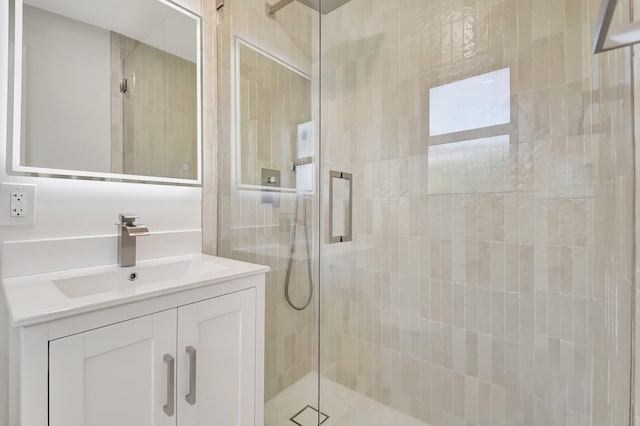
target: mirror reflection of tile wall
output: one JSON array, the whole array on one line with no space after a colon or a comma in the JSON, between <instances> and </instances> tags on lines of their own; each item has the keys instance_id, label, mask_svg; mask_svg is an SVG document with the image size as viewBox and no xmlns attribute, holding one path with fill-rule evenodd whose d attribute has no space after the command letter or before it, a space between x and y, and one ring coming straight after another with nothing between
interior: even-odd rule
<instances>
[{"instance_id":1,"label":"mirror reflection of tile wall","mask_svg":"<svg viewBox=\"0 0 640 426\"><path fill-rule=\"evenodd\" d=\"M142 43L137 43L136 47L122 60L123 74L128 82L128 91L124 94L123 111L124 122L123 145L124 150L123 172L127 174L150 176L165 176L177 178L197 179L197 103L196 64L187 60Z\"/></svg>"},{"instance_id":2,"label":"mirror reflection of tile wall","mask_svg":"<svg viewBox=\"0 0 640 426\"><path fill-rule=\"evenodd\" d=\"M311 80L244 44L239 42L240 147L241 183L245 185L261 185L261 169L281 170L281 187L295 188L295 174L291 169L292 160L299 158L297 151L298 125L311 121Z\"/></svg>"}]
</instances>

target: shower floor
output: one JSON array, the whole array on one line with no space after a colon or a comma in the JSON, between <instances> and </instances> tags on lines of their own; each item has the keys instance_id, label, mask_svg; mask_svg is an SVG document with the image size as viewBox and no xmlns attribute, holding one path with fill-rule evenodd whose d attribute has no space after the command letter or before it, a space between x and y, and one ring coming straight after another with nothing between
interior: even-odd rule
<instances>
[{"instance_id":1,"label":"shower floor","mask_svg":"<svg viewBox=\"0 0 640 426\"><path fill-rule=\"evenodd\" d=\"M321 378L322 403L321 412L329 417L322 422L322 426L352 426L356 425L379 426L429 426L428 424L391 408L328 379ZM274 397L265 404L265 426L317 426L317 412L313 410L317 407L317 373L310 373ZM290 420L293 416L295 421Z\"/></svg>"}]
</instances>

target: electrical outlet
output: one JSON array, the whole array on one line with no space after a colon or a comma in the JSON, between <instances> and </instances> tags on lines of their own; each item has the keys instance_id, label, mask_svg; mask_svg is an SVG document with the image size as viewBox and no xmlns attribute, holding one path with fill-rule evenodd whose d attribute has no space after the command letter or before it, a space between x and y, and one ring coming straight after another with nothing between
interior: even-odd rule
<instances>
[{"instance_id":1,"label":"electrical outlet","mask_svg":"<svg viewBox=\"0 0 640 426\"><path fill-rule=\"evenodd\" d=\"M26 193L24 192L13 192L11 195L11 203L15 205L16 204L18 204L24 202L26 197Z\"/></svg>"},{"instance_id":2,"label":"electrical outlet","mask_svg":"<svg viewBox=\"0 0 640 426\"><path fill-rule=\"evenodd\" d=\"M10 217L28 217L27 200L27 193L22 191L18 192L12 192L10 200Z\"/></svg>"},{"instance_id":3,"label":"electrical outlet","mask_svg":"<svg viewBox=\"0 0 640 426\"><path fill-rule=\"evenodd\" d=\"M10 216L13 217L25 217L26 215L26 210L22 207L18 207L12 206L10 212Z\"/></svg>"},{"instance_id":4,"label":"electrical outlet","mask_svg":"<svg viewBox=\"0 0 640 426\"><path fill-rule=\"evenodd\" d=\"M2 184L0 187L0 226L33 226L35 223L35 202L36 186L23 184Z\"/></svg>"}]
</instances>

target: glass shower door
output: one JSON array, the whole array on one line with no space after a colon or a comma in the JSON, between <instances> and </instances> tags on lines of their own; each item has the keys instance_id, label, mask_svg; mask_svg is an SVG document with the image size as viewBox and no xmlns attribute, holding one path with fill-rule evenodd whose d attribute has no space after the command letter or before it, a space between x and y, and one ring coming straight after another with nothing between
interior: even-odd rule
<instances>
[{"instance_id":1,"label":"glass shower door","mask_svg":"<svg viewBox=\"0 0 640 426\"><path fill-rule=\"evenodd\" d=\"M353 0L321 17L321 178L320 305L320 410L338 424L397 425L628 425L630 409L633 277L633 147L630 49L593 56L591 38L600 7L599 0L528 0L418 1ZM334 213L329 184L335 171L353 174L351 241L336 241L329 230ZM628 2L620 2L618 20L628 22ZM338 208L336 221L346 217Z\"/></svg>"},{"instance_id":2,"label":"glass shower door","mask_svg":"<svg viewBox=\"0 0 640 426\"><path fill-rule=\"evenodd\" d=\"M221 256L270 266L266 277L264 411L265 425L272 426L317 424L318 408L317 342L318 334L317 305L319 216L318 211L319 100L317 71L319 18L314 9L301 2L290 2L269 17L263 0L227 0L217 14L216 28L218 87L217 97L218 141L216 154L218 199L217 251Z\"/></svg>"},{"instance_id":3,"label":"glass shower door","mask_svg":"<svg viewBox=\"0 0 640 426\"><path fill-rule=\"evenodd\" d=\"M228 0L218 14L218 254L272 266L267 277L265 395L265 425L289 424L450 425L628 425L630 409L633 277L633 147L630 49L592 55L591 35L599 13L600 0L482 0L437 2L420 0L280 1ZM629 1L620 1L618 21L628 21Z\"/></svg>"}]
</instances>

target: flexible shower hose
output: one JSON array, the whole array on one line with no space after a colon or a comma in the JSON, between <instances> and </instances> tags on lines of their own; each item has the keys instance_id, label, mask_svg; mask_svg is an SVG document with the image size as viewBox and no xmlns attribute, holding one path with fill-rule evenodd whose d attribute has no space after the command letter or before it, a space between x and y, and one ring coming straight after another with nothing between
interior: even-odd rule
<instances>
[{"instance_id":1,"label":"flexible shower hose","mask_svg":"<svg viewBox=\"0 0 640 426\"><path fill-rule=\"evenodd\" d=\"M290 250L286 275L285 284L285 297L288 304L294 309L298 311L303 311L310 305L313 295L313 287L312 272L310 250L308 231L307 216L306 201L299 191L296 198L294 213L293 230L292 229ZM305 241L307 260L307 264L309 283L309 292L308 297L303 306L298 306L290 299L289 288L293 257L295 248L296 234L298 218L299 204L302 197L303 210L303 220L305 236Z\"/></svg>"}]
</instances>

